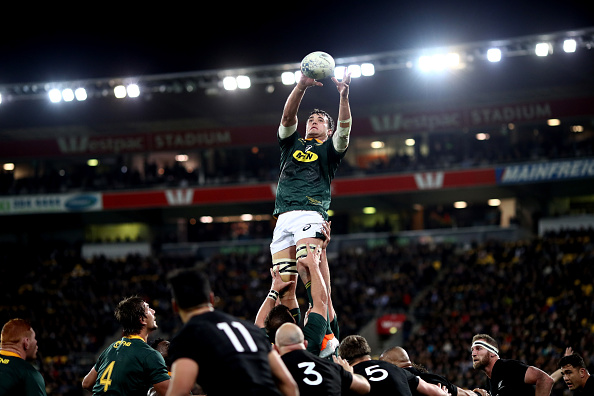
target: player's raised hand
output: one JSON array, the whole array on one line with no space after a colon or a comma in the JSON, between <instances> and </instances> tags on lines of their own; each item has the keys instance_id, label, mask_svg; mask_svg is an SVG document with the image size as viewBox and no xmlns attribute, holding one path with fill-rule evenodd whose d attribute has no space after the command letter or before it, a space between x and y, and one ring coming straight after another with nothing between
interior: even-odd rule
<instances>
[{"instance_id":1,"label":"player's raised hand","mask_svg":"<svg viewBox=\"0 0 594 396\"><path fill-rule=\"evenodd\" d=\"M351 74L345 67L343 77L340 81L335 77L332 77L332 81L334 82L341 97L348 97L349 93L349 88L351 80Z\"/></svg>"},{"instance_id":2,"label":"player's raised hand","mask_svg":"<svg viewBox=\"0 0 594 396\"><path fill-rule=\"evenodd\" d=\"M279 266L275 266L274 269L270 267L270 271L272 278L272 282L271 289L281 294L286 289L290 286L296 282L292 280L290 281L283 281L282 278L279 273Z\"/></svg>"},{"instance_id":3,"label":"player's raised hand","mask_svg":"<svg viewBox=\"0 0 594 396\"><path fill-rule=\"evenodd\" d=\"M298 87L304 90L305 89L312 86L322 86L324 85L320 82L314 79L308 77L304 74L302 73L298 82Z\"/></svg>"}]
</instances>

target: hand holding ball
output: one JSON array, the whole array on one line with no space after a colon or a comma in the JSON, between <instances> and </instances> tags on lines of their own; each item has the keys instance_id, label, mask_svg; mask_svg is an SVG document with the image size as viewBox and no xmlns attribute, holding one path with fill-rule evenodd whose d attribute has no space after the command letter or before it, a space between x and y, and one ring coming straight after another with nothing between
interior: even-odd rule
<instances>
[{"instance_id":1,"label":"hand holding ball","mask_svg":"<svg viewBox=\"0 0 594 396\"><path fill-rule=\"evenodd\" d=\"M301 72L306 76L315 80L323 79L334 75L335 62L332 56L327 53L320 51L315 51L305 56L301 63Z\"/></svg>"}]
</instances>

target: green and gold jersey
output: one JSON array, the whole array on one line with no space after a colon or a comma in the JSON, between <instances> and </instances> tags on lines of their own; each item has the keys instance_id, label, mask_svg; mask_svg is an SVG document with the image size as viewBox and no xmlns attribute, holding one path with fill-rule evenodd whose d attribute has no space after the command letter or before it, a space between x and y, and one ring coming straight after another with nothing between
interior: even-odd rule
<instances>
[{"instance_id":1,"label":"green and gold jersey","mask_svg":"<svg viewBox=\"0 0 594 396\"><path fill-rule=\"evenodd\" d=\"M18 354L0 350L0 395L5 396L46 396L45 386L45 382L41 374L28 362L22 359Z\"/></svg>"},{"instance_id":2,"label":"green and gold jersey","mask_svg":"<svg viewBox=\"0 0 594 396\"><path fill-rule=\"evenodd\" d=\"M282 213L294 210L308 210L320 212L326 221L328 219L327 212L330 206L331 198L330 184L335 175L337 169L346 152L340 152L336 151L330 138L324 142L313 139L303 139L295 132L283 140L279 136L279 143L281 152L280 165L280 174L276 194L275 208L273 215L277 216Z\"/></svg>"},{"instance_id":3,"label":"green and gold jersey","mask_svg":"<svg viewBox=\"0 0 594 396\"><path fill-rule=\"evenodd\" d=\"M164 359L161 354L150 346L139 336L122 337L122 339L110 345L107 349L103 351L95 365L95 369L98 373L97 380L93 388L93 395L111 395L146 396L148 390L155 384L170 379Z\"/></svg>"}]
</instances>

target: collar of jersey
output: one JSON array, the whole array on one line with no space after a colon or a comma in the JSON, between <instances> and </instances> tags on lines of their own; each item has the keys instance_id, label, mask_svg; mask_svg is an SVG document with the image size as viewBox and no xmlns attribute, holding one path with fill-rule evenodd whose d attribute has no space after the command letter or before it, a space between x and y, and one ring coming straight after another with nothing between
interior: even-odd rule
<instances>
[{"instance_id":1,"label":"collar of jersey","mask_svg":"<svg viewBox=\"0 0 594 396\"><path fill-rule=\"evenodd\" d=\"M122 338L134 339L138 339L143 341L144 343L145 341L141 336L137 335L130 335L132 336L124 337Z\"/></svg>"},{"instance_id":2,"label":"collar of jersey","mask_svg":"<svg viewBox=\"0 0 594 396\"><path fill-rule=\"evenodd\" d=\"M3 355L8 356L17 357L22 359L20 355L17 353L9 351L1 350L0 349L0 354Z\"/></svg>"},{"instance_id":3,"label":"collar of jersey","mask_svg":"<svg viewBox=\"0 0 594 396\"><path fill-rule=\"evenodd\" d=\"M307 138L304 140L309 141L314 140L320 144L324 144L322 143L324 142L316 138Z\"/></svg>"}]
</instances>

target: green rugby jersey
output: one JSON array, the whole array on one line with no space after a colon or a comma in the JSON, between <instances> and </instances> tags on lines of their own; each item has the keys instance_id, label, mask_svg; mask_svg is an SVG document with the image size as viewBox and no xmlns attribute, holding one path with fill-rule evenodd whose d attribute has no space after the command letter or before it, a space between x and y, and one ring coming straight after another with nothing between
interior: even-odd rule
<instances>
[{"instance_id":1,"label":"green rugby jersey","mask_svg":"<svg viewBox=\"0 0 594 396\"><path fill-rule=\"evenodd\" d=\"M111 395L146 396L148 390L155 384L170 379L164 359L161 354L150 346L140 336L130 336L113 343L103 351L95 365L95 369L98 373L97 380L93 388L93 395Z\"/></svg>"},{"instance_id":2,"label":"green rugby jersey","mask_svg":"<svg viewBox=\"0 0 594 396\"><path fill-rule=\"evenodd\" d=\"M308 210L320 212L326 221L328 219L327 212L330 206L331 198L330 184L335 175L337 169L346 152L340 152L336 151L330 138L324 142L313 139L303 139L295 132L284 139L278 138L281 152L280 163L280 174L277 188L274 213L275 217L284 212L295 210Z\"/></svg>"},{"instance_id":3,"label":"green rugby jersey","mask_svg":"<svg viewBox=\"0 0 594 396\"><path fill-rule=\"evenodd\" d=\"M0 395L5 396L46 396L45 386L45 382L41 374L28 362L23 359L15 353L4 351L0 351Z\"/></svg>"}]
</instances>

